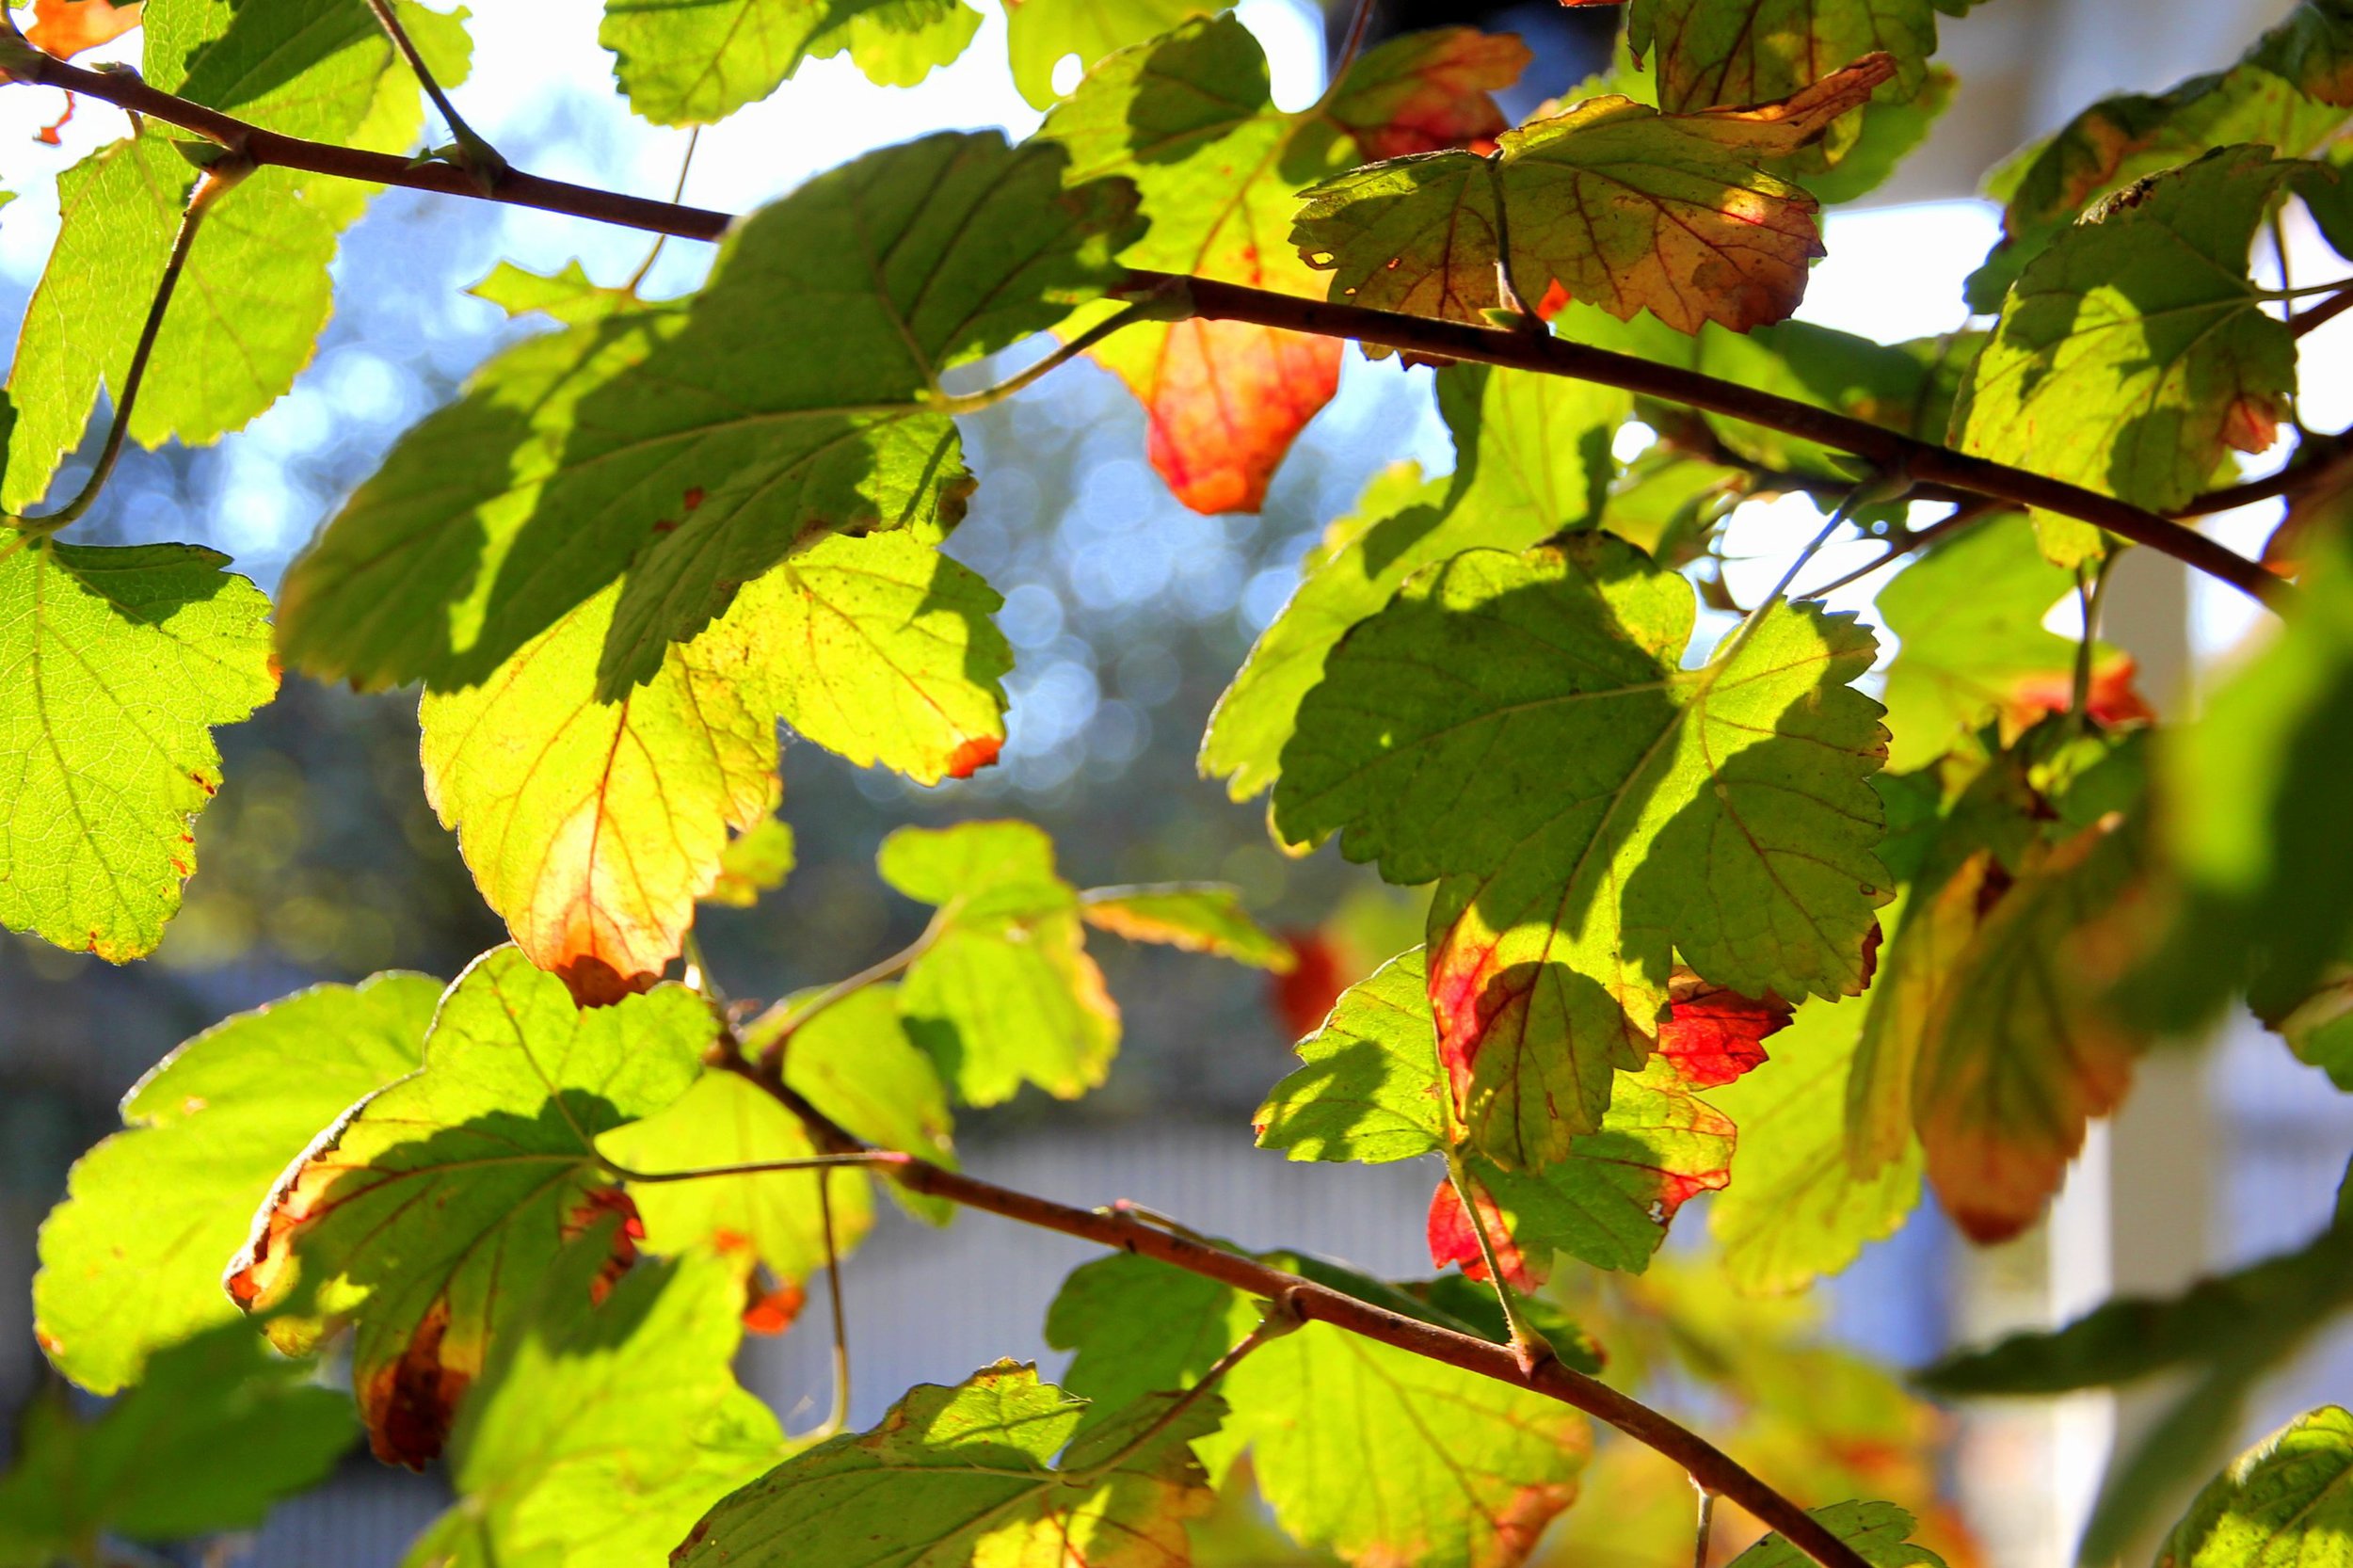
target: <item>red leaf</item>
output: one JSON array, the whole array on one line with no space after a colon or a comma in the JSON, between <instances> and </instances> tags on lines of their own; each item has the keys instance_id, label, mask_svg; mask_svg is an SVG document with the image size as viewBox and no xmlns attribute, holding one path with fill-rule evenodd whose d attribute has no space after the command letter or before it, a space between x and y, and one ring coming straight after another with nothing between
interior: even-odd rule
<instances>
[{"instance_id":1,"label":"red leaf","mask_svg":"<svg viewBox=\"0 0 2353 1568\"><path fill-rule=\"evenodd\" d=\"M1456 28L1408 36L1366 57L1332 105L1332 115L1356 136L1364 162L1492 142L1511 123L1490 95L1517 82L1531 55L1518 36Z\"/></svg>"},{"instance_id":2,"label":"red leaf","mask_svg":"<svg viewBox=\"0 0 2353 1568\"><path fill-rule=\"evenodd\" d=\"M2088 695L2089 716L2105 727L2154 720L2155 712L2136 686L2137 664L2130 654L2116 651L2095 665ZM2025 728L2046 714L2067 712L2073 702L2073 677L2067 674L2050 672L2022 678L2014 684L2004 710L2005 731Z\"/></svg>"},{"instance_id":3,"label":"red leaf","mask_svg":"<svg viewBox=\"0 0 2353 1568\"><path fill-rule=\"evenodd\" d=\"M806 1303L806 1293L800 1286L788 1282L763 1293L755 1283L748 1282L747 1304L741 1318L745 1332L765 1336L781 1335L792 1327Z\"/></svg>"},{"instance_id":4,"label":"red leaf","mask_svg":"<svg viewBox=\"0 0 2353 1568\"><path fill-rule=\"evenodd\" d=\"M1703 981L1689 969L1679 968L1670 983L1671 1016L1658 1028L1657 1052L1672 1062L1683 1080L1693 1089L1712 1088L1732 1082L1769 1059L1761 1042L1788 1024L1793 1008L1769 992L1760 1000Z\"/></svg>"},{"instance_id":5,"label":"red leaf","mask_svg":"<svg viewBox=\"0 0 2353 1568\"><path fill-rule=\"evenodd\" d=\"M1295 956L1292 968L1274 977L1269 989L1273 1008L1292 1039L1301 1039L1320 1029L1343 991L1353 982L1334 943L1321 932L1285 934L1284 938Z\"/></svg>"},{"instance_id":6,"label":"red leaf","mask_svg":"<svg viewBox=\"0 0 2353 1568\"><path fill-rule=\"evenodd\" d=\"M983 735L968 738L959 744L951 755L948 770L949 776L959 779L970 778L979 769L996 763L1001 748L1001 741L995 737Z\"/></svg>"},{"instance_id":7,"label":"red leaf","mask_svg":"<svg viewBox=\"0 0 2353 1568\"><path fill-rule=\"evenodd\" d=\"M1433 1265L1442 1269L1451 1264L1460 1265L1465 1276L1484 1283L1489 1277L1470 1216L1451 1180L1441 1179L1433 1194L1427 1220L1427 1240ZM1532 1268L1513 1239L1504 1216L1489 1195L1482 1192L1479 1196L1481 1218L1508 1284L1517 1290L1533 1291L1543 1283L1542 1273Z\"/></svg>"},{"instance_id":8,"label":"red leaf","mask_svg":"<svg viewBox=\"0 0 2353 1568\"><path fill-rule=\"evenodd\" d=\"M110 41L140 24L143 6L138 0L119 7L108 0L34 0L35 22L24 34L28 42L61 60ZM56 145L55 136L45 133L40 138L50 145Z\"/></svg>"},{"instance_id":9,"label":"red leaf","mask_svg":"<svg viewBox=\"0 0 2353 1568\"><path fill-rule=\"evenodd\" d=\"M35 140L40 144L52 147L61 146L62 140L62 130L72 120L76 107L76 97L69 91L65 96L64 107L57 119L35 132Z\"/></svg>"},{"instance_id":10,"label":"red leaf","mask_svg":"<svg viewBox=\"0 0 2353 1568\"><path fill-rule=\"evenodd\" d=\"M1115 366L1148 415L1148 457L1180 502L1200 514L1260 510L1271 480L1300 432L1336 392L1342 356L1340 343L1240 322L1189 321L1168 328L1151 358L1140 364Z\"/></svg>"}]
</instances>

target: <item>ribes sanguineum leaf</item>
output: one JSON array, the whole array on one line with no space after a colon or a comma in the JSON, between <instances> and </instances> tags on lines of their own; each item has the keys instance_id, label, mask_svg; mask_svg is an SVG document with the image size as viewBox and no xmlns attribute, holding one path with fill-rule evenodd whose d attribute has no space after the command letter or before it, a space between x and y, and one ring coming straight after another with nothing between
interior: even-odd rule
<instances>
[{"instance_id":1,"label":"ribes sanguineum leaf","mask_svg":"<svg viewBox=\"0 0 2353 1568\"><path fill-rule=\"evenodd\" d=\"M242 720L274 695L278 680L268 654L267 599L247 580L222 570L228 558L194 546L88 547L22 539L0 561L0 768L6 771L9 809L0 839L0 922L120 963L152 952L180 904L182 884L195 870L193 821L221 786L220 760L211 728Z\"/></svg>"},{"instance_id":2,"label":"ribes sanguineum leaf","mask_svg":"<svg viewBox=\"0 0 2353 1568\"><path fill-rule=\"evenodd\" d=\"M1090 888L1080 895L1082 916L1089 925L1135 941L1169 945L1184 951L1212 954L1279 973L1289 972L1297 961L1289 946L1259 926L1243 906L1239 889L1227 885L1174 883Z\"/></svg>"},{"instance_id":3,"label":"ribes sanguineum leaf","mask_svg":"<svg viewBox=\"0 0 2353 1568\"><path fill-rule=\"evenodd\" d=\"M2159 1560L2169 1568L2260 1568L2264 1565L2342 1559L2347 1533L2353 1533L2353 1413L2329 1405L2298 1416L2242 1456L2207 1486L2164 1542Z\"/></svg>"},{"instance_id":4,"label":"ribes sanguineum leaf","mask_svg":"<svg viewBox=\"0 0 2353 1568\"><path fill-rule=\"evenodd\" d=\"M1883 815L1869 784L1886 743L1877 705L1850 688L1873 657L1869 633L1809 605L1773 608L1744 640L1697 670L1679 667L1695 613L1691 586L1617 539L1593 533L1523 553L1470 551L1410 579L1388 608L1361 625L1334 651L1285 751L1273 818L1285 838L1310 842L1341 830L1343 850L1398 883L1442 881L1430 918L1430 979L1444 1064L1471 1142L1501 1164L1536 1167L1563 1157L1574 1135L1598 1128L1616 1070L1641 1068L1666 1009L1674 951L1705 980L1750 996L1846 995L1862 989L1865 944L1889 881L1875 854Z\"/></svg>"},{"instance_id":5,"label":"ribes sanguineum leaf","mask_svg":"<svg viewBox=\"0 0 2353 1568\"><path fill-rule=\"evenodd\" d=\"M1330 650L1352 626L1382 608L1410 574L1467 548L1521 549L1594 518L1611 471L1609 437L1630 409L1625 394L1589 382L1458 364L1437 375L1438 402L1455 443L1458 468L1446 479L1424 482L1411 463L1385 469L1369 483L1354 512L1330 525L1323 545L1303 564L1301 585L1256 642L1211 716L1199 757L1204 774L1227 777L1233 798L1245 799L1271 785L1296 723L1300 700L1321 678Z\"/></svg>"},{"instance_id":6,"label":"ribes sanguineum leaf","mask_svg":"<svg viewBox=\"0 0 2353 1568\"><path fill-rule=\"evenodd\" d=\"M763 894L782 887L796 863L796 840L790 824L776 817L766 817L730 840L721 856L718 878L701 897L704 903L738 907L752 907Z\"/></svg>"},{"instance_id":7,"label":"ribes sanguineum leaf","mask_svg":"<svg viewBox=\"0 0 2353 1568\"><path fill-rule=\"evenodd\" d=\"M1108 56L1166 33L1198 13L1223 10L1229 0L1000 0L1007 19L1008 56L1016 85L1032 107L1047 109L1060 96L1053 86L1058 68L1073 57L1082 72Z\"/></svg>"},{"instance_id":8,"label":"ribes sanguineum leaf","mask_svg":"<svg viewBox=\"0 0 2353 1568\"><path fill-rule=\"evenodd\" d=\"M347 1400L311 1382L309 1367L284 1360L249 1325L233 1321L157 1352L139 1384L91 1421L80 1419L62 1398L44 1398L31 1407L18 1432L14 1467L0 1478L0 1560L37 1568L87 1556L101 1534L160 1542L259 1525L274 1502L323 1480L356 1435Z\"/></svg>"},{"instance_id":9,"label":"ribes sanguineum leaf","mask_svg":"<svg viewBox=\"0 0 2353 1568\"><path fill-rule=\"evenodd\" d=\"M280 168L260 169L217 201L196 240L152 358L128 434L151 449L171 439L199 445L243 426L286 392L309 360L332 299L328 270L341 232L363 212L371 187ZM97 151L60 179L60 236L27 310L7 387L17 419L9 432L0 504L20 510L42 498L62 456L79 441L103 382L117 399L196 173L157 125ZM263 0L241 6L185 6L146 37L145 73L150 83L278 132L384 151L408 149L419 129L419 91L370 15L297 0ZM444 84L465 78L469 47L457 20L404 3L400 16Z\"/></svg>"},{"instance_id":10,"label":"ribes sanguineum leaf","mask_svg":"<svg viewBox=\"0 0 2353 1568\"><path fill-rule=\"evenodd\" d=\"M1123 256L1129 264L1317 297L1324 283L1285 242L1300 188L1374 155L1429 151L1498 134L1507 122L1489 94L1515 79L1528 56L1519 40L1454 28L1388 40L1354 63L1330 101L1292 114L1274 107L1264 50L1239 20L1220 18L1189 23L1152 43L1108 58L1048 119L1040 134L1071 149L1073 180L1117 174L1135 180L1150 228ZM1144 405L1150 419L1150 458L1182 502L1199 511L1257 510L1292 440L1335 392L1341 360L1340 342L1238 322L1191 321L1128 327L1095 350Z\"/></svg>"},{"instance_id":11,"label":"ribes sanguineum leaf","mask_svg":"<svg viewBox=\"0 0 2353 1568\"><path fill-rule=\"evenodd\" d=\"M1547 1523L1572 1501L1592 1435L1584 1416L1556 1401L1315 1322L1259 1348L1227 1373L1218 1387L1227 1408L1223 1429L1197 1446L1213 1474L1222 1474L1245 1448L1260 1491L1283 1528L1301 1544L1328 1549L1367 1567L1408 1556L1433 1568L1506 1568L1526 1557ZM1069 1277L1048 1314L1048 1342L1078 1352L1065 1382L1073 1391L1111 1400L1140 1391L1188 1388L1258 1320L1257 1310L1243 1294L1138 1256L1118 1256L1082 1267Z\"/></svg>"},{"instance_id":12,"label":"ribes sanguineum leaf","mask_svg":"<svg viewBox=\"0 0 2353 1568\"><path fill-rule=\"evenodd\" d=\"M1418 1158L1448 1146L1447 1115L1420 949L1390 960L1372 975L1345 990L1321 1028L1296 1046L1304 1065L1278 1083L1255 1116L1260 1146L1285 1149L1293 1160L1354 1160L1374 1163Z\"/></svg>"},{"instance_id":13,"label":"ribes sanguineum leaf","mask_svg":"<svg viewBox=\"0 0 2353 1568\"><path fill-rule=\"evenodd\" d=\"M482 371L465 396L412 431L287 576L280 646L300 667L374 686L421 677L444 689L481 681L528 641L616 579L623 587L597 669L605 698L657 673L667 643L690 638L728 609L737 586L756 580L821 533L909 528L932 539L959 518L971 483L937 388L937 374L1054 325L1120 275L1112 258L1136 232L1133 188L1117 180L1064 188L1064 152L1048 143L1010 150L997 134L939 136L874 152L812 181L738 224L691 311L653 311L520 345Z\"/></svg>"},{"instance_id":14,"label":"ribes sanguineum leaf","mask_svg":"<svg viewBox=\"0 0 2353 1568\"><path fill-rule=\"evenodd\" d=\"M1908 1511L1887 1502L1851 1501L1808 1511L1810 1516L1859 1554L1873 1568L1945 1568L1943 1560L1935 1552L1909 1541L1916 1521ZM1798 1568L1811 1560L1799 1548L1776 1532L1756 1543L1734 1560L1738 1568Z\"/></svg>"},{"instance_id":15,"label":"ribes sanguineum leaf","mask_svg":"<svg viewBox=\"0 0 2353 1568\"><path fill-rule=\"evenodd\" d=\"M1063 1097L1075 1097L1102 1081L1117 1046L1120 1016L1086 947L1078 891L1055 873L1052 842L1035 826L1016 822L983 822L942 830L902 828L884 841L878 862L883 880L906 896L938 906L931 939L908 971L899 1000L910 1036L938 1064L942 1075L968 1104L987 1105L1011 1097L1026 1080Z\"/></svg>"},{"instance_id":16,"label":"ribes sanguineum leaf","mask_svg":"<svg viewBox=\"0 0 2353 1568\"><path fill-rule=\"evenodd\" d=\"M251 1217L285 1167L350 1105L415 1068L441 985L423 976L388 973L356 987L326 984L224 1021L181 1046L125 1096L121 1112L127 1128L85 1153L70 1173L67 1196L43 1223L33 1290L36 1330L52 1362L81 1385L103 1395L136 1380L149 1355L210 1325L236 1318L236 1307L220 1288L221 1274L246 1238Z\"/></svg>"},{"instance_id":17,"label":"ribes sanguineum leaf","mask_svg":"<svg viewBox=\"0 0 2353 1568\"><path fill-rule=\"evenodd\" d=\"M125 0L120 7L107 0L36 0L32 8L35 21L24 30L26 40L56 57L66 58L111 40L141 24L141 0Z\"/></svg>"},{"instance_id":18,"label":"ribes sanguineum leaf","mask_svg":"<svg viewBox=\"0 0 2353 1568\"><path fill-rule=\"evenodd\" d=\"M1954 435L1961 448L2156 509L2180 506L2206 487L2231 450L2260 453L2272 445L2296 383L2295 342L2287 326L2266 312L2248 272L2249 245L2268 205L2299 168L2253 148L2234 148L2145 182L2105 201L2029 264L2009 296L1954 411ZM2046 552L2065 566L2099 552L2097 532L2073 520L2038 518Z\"/></svg>"},{"instance_id":19,"label":"ribes sanguineum leaf","mask_svg":"<svg viewBox=\"0 0 2353 1568\"><path fill-rule=\"evenodd\" d=\"M458 1395L480 1374L493 1332L526 1304L518 1296L598 1214L624 1205L594 1146L598 1135L672 1103L691 1086L717 1027L704 1000L675 987L583 1012L558 981L504 947L481 957L446 992L424 1044L422 1068L359 1103L281 1176L228 1281L231 1293L253 1310L286 1308L268 1324L273 1338L290 1350L313 1344L327 1320L353 1320L352 1378L376 1451L387 1461L421 1464L440 1449Z\"/></svg>"},{"instance_id":20,"label":"ribes sanguineum leaf","mask_svg":"<svg viewBox=\"0 0 2353 1568\"><path fill-rule=\"evenodd\" d=\"M1311 264L1333 270L1332 299L1470 323L1499 303L1497 274L1499 253L1526 307L1549 310L1560 296L1592 303L1625 320L1646 308L1673 328L1689 333L1710 319L1740 330L1787 316L1802 296L1808 264L1821 253L1813 198L1757 166L1804 148L1895 72L1895 62L1881 55L1842 69L1785 101L1750 109L1666 116L1621 96L1601 97L1503 134L1497 153L1442 152L1373 164L1307 190L1292 239Z\"/></svg>"},{"instance_id":21,"label":"ribes sanguineum leaf","mask_svg":"<svg viewBox=\"0 0 2353 1568\"><path fill-rule=\"evenodd\" d=\"M906 1393L876 1429L839 1436L793 1457L715 1504L672 1558L681 1567L779 1560L783 1554L830 1560L849 1555L876 1568L928 1568L969 1561L990 1564L1083 1562L1105 1568L1158 1568L1189 1560L1184 1520L1208 1512L1210 1495L1190 1444L1216 1428L1222 1406L1209 1394L1178 1411L1166 1397L1151 1397L1077 1436L1086 1401L1039 1381L1033 1368L1002 1361L953 1387L923 1384Z\"/></svg>"},{"instance_id":22,"label":"ribes sanguineum leaf","mask_svg":"<svg viewBox=\"0 0 2353 1568\"><path fill-rule=\"evenodd\" d=\"M1801 1290L1818 1277L1840 1272L1869 1243L1894 1233L1918 1202L1921 1157L1907 1135L1901 1154L1865 1177L1856 1176L1847 1157L1846 1091L1865 1004L1816 1000L1798 1009L1789 1028L1771 1036L1771 1061L1736 1081L1710 1093L1710 1101L1740 1129L1727 1189L1709 1205L1708 1226L1721 1252L1725 1274L1745 1293L1776 1294Z\"/></svg>"},{"instance_id":23,"label":"ribes sanguineum leaf","mask_svg":"<svg viewBox=\"0 0 2353 1568\"><path fill-rule=\"evenodd\" d=\"M608 1219L566 1252L548 1272L530 1310L503 1336L452 1435L450 1474L461 1499L410 1548L408 1568L493 1568L519 1563L577 1564L581 1568L619 1568L661 1560L713 1502L776 1462L788 1448L773 1413L737 1384L730 1366L740 1341L741 1284L726 1265L706 1252L632 1271L606 1294L595 1287L606 1250Z\"/></svg>"},{"instance_id":24,"label":"ribes sanguineum leaf","mask_svg":"<svg viewBox=\"0 0 2353 1568\"><path fill-rule=\"evenodd\" d=\"M871 984L828 1002L792 1029L785 1059L785 1081L827 1117L869 1144L908 1153L950 1169L957 1167L947 1086L934 1059L916 1045L901 1014L898 986ZM950 1224L956 1210L947 1200L918 1193L887 1182L888 1191L907 1211L936 1225ZM746 1050L763 1048L756 1036L745 1040Z\"/></svg>"},{"instance_id":25,"label":"ribes sanguineum leaf","mask_svg":"<svg viewBox=\"0 0 2353 1568\"><path fill-rule=\"evenodd\" d=\"M615 56L616 83L635 113L660 125L711 124L774 92L806 60L848 53L868 74L889 85L910 85L962 53L981 19L961 0L633 0L608 6L597 38Z\"/></svg>"}]
</instances>

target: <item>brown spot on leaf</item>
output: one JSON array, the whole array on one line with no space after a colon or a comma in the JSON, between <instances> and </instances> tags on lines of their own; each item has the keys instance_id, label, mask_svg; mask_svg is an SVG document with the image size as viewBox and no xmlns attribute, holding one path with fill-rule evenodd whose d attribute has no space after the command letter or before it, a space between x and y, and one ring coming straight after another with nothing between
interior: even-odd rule
<instances>
[{"instance_id":1,"label":"brown spot on leaf","mask_svg":"<svg viewBox=\"0 0 2353 1568\"><path fill-rule=\"evenodd\" d=\"M399 1358L376 1369L360 1391L360 1402L374 1453L381 1462L421 1471L441 1450L454 1417L457 1401L472 1380L471 1374L444 1365L440 1354L450 1319L446 1300L436 1300L408 1339Z\"/></svg>"},{"instance_id":2,"label":"brown spot on leaf","mask_svg":"<svg viewBox=\"0 0 2353 1568\"><path fill-rule=\"evenodd\" d=\"M706 497L705 488L699 486L687 488L683 494L683 506L687 512L692 513L702 504Z\"/></svg>"}]
</instances>

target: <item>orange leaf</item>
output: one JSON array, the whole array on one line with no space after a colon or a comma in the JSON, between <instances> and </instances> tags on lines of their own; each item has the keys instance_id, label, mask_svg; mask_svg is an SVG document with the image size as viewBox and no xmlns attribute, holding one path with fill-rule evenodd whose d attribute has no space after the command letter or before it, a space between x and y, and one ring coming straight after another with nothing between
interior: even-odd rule
<instances>
[{"instance_id":1,"label":"orange leaf","mask_svg":"<svg viewBox=\"0 0 2353 1568\"><path fill-rule=\"evenodd\" d=\"M62 60L111 41L140 24L143 7L140 0L117 7L109 0L34 0L35 22L24 33L27 42Z\"/></svg>"},{"instance_id":2,"label":"orange leaf","mask_svg":"<svg viewBox=\"0 0 2353 1568\"><path fill-rule=\"evenodd\" d=\"M1695 1090L1716 1087L1734 1081L1769 1059L1761 1042L1788 1024L1794 1009L1769 991L1762 1000L1748 998L1725 987L1706 983L1687 968L1679 967L1670 984L1671 1014L1658 1030L1657 1052L1673 1063L1683 1081Z\"/></svg>"},{"instance_id":3,"label":"orange leaf","mask_svg":"<svg viewBox=\"0 0 2353 1568\"><path fill-rule=\"evenodd\" d=\"M1484 1283L1490 1278L1470 1216L1452 1180L1442 1179L1434 1192L1426 1222L1426 1237L1433 1266L1459 1265L1465 1276ZM1536 1290L1550 1269L1532 1267L1511 1235L1506 1218L1489 1194L1482 1191L1479 1195L1481 1218L1508 1284L1519 1291Z\"/></svg>"}]
</instances>

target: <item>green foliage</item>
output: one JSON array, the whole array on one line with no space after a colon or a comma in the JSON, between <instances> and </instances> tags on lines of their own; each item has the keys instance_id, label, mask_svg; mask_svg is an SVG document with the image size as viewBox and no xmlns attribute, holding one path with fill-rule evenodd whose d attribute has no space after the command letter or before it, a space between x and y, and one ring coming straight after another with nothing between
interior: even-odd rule
<instances>
[{"instance_id":1,"label":"green foliage","mask_svg":"<svg viewBox=\"0 0 2353 1568\"><path fill-rule=\"evenodd\" d=\"M2185 1568L2234 1568L2287 1560L2302 1562L2342 1560L2347 1530L2353 1528L2353 1490L2345 1484L2353 1472L2353 1415L2331 1405L2302 1415L2243 1456L2208 1485L2165 1542L2161 1560Z\"/></svg>"},{"instance_id":2,"label":"green foliage","mask_svg":"<svg viewBox=\"0 0 2353 1568\"><path fill-rule=\"evenodd\" d=\"M0 694L0 763L11 784L6 831L0 835L0 920L72 951L90 951L118 964L154 949L196 864L192 824L222 782L212 727L239 722L276 693L264 619L268 601L248 581L225 571L227 557L192 546L88 547L42 542L23 543L0 561L0 667L10 675Z\"/></svg>"},{"instance_id":3,"label":"green foliage","mask_svg":"<svg viewBox=\"0 0 2353 1568\"><path fill-rule=\"evenodd\" d=\"M1188 1401L1148 1398L1079 1436L1086 1402L1038 1380L1033 1368L1002 1361L953 1387L920 1384L871 1432L840 1435L788 1461L718 1502L696 1528L674 1560L682 1565L769 1560L779 1550L882 1564L1079 1560L1128 1568L1184 1560L1183 1520L1208 1511L1209 1492L1188 1443L1215 1429L1220 1406L1213 1395Z\"/></svg>"},{"instance_id":4,"label":"green foliage","mask_svg":"<svg viewBox=\"0 0 2353 1568\"><path fill-rule=\"evenodd\" d=\"M1007 19L1008 49L1016 86L1033 106L1046 109L1057 97L1053 85L1057 66L1072 56L1083 70L1114 52L1166 33L1197 12L1224 9L1223 4L1193 0L1001 0Z\"/></svg>"},{"instance_id":5,"label":"green foliage","mask_svg":"<svg viewBox=\"0 0 2353 1568\"><path fill-rule=\"evenodd\" d=\"M1945 1568L1937 1554L1908 1541L1915 1521L1904 1509L1882 1502L1849 1502L1811 1511L1810 1515L1876 1568ZM1739 1568L1797 1568L1808 1559L1777 1533L1759 1542L1734 1560Z\"/></svg>"},{"instance_id":6,"label":"green foliage","mask_svg":"<svg viewBox=\"0 0 2353 1568\"><path fill-rule=\"evenodd\" d=\"M869 76L887 85L909 86L960 56L979 24L979 14L960 0L628 0L608 6L598 40L616 55L616 78L634 111L659 125L711 124L774 92L806 60L847 53Z\"/></svg>"}]
</instances>

